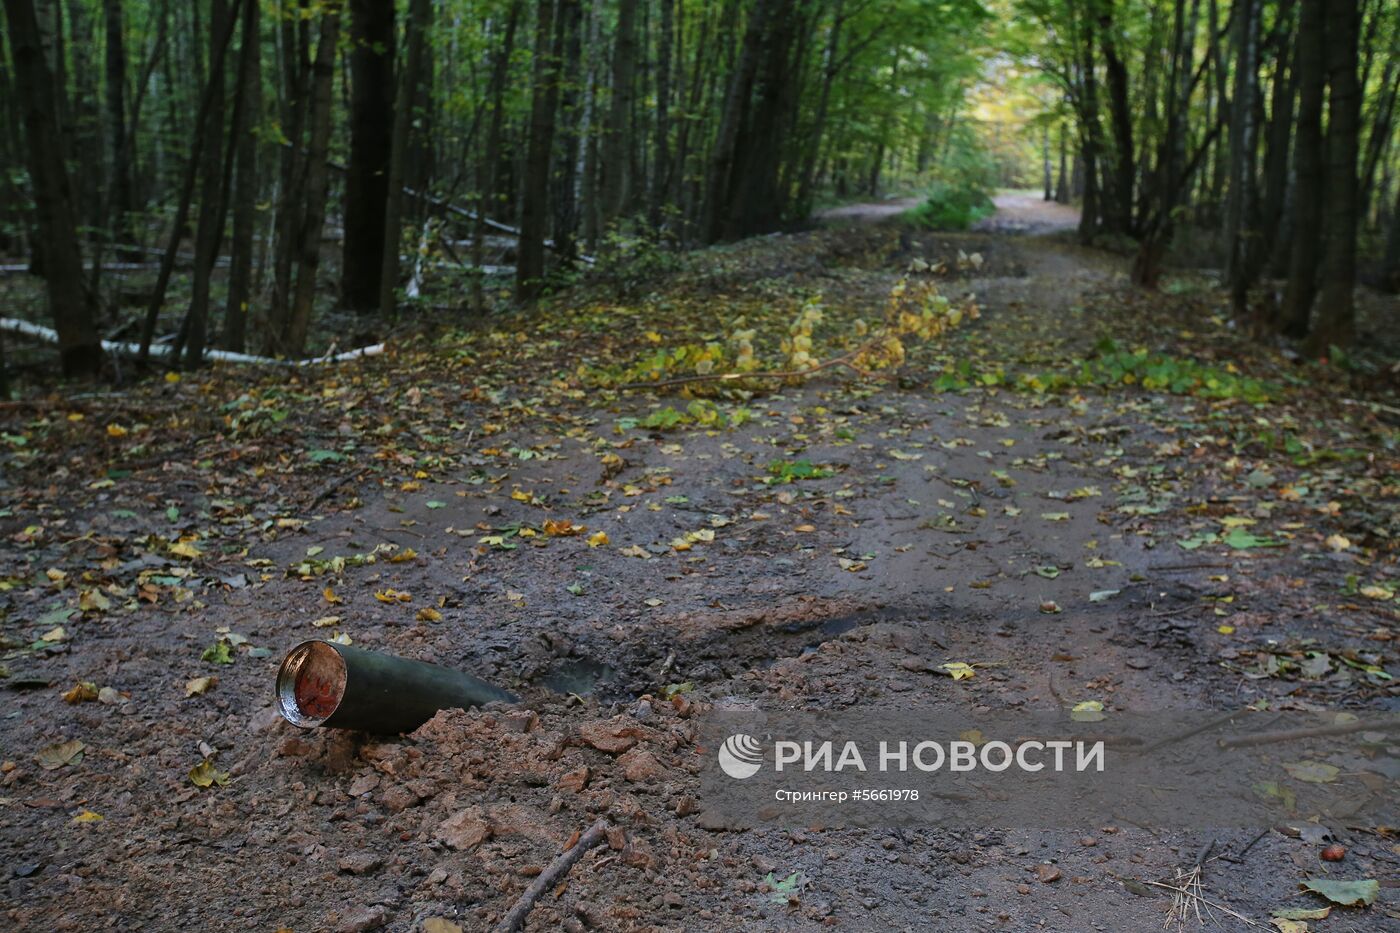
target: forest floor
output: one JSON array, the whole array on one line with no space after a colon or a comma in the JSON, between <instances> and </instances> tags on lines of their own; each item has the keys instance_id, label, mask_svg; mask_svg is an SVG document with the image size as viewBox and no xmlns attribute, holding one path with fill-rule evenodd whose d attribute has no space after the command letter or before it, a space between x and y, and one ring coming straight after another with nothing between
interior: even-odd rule
<instances>
[{"instance_id":1,"label":"forest floor","mask_svg":"<svg viewBox=\"0 0 1400 933\"><path fill-rule=\"evenodd\" d=\"M38 398L0 408L0 695L0 926L21 930L328 929L489 929L576 832L603 816L617 829L532 910L530 929L877 929L1135 931L1161 928L1173 903L1147 882L1169 882L1205 849L1204 893L1267 929L1272 910L1327 908L1299 885L1306 878L1379 879L1377 902L1306 922L1325 932L1400 929L1400 849L1394 836L1340 826L1166 834L1133 827L732 831L705 818L692 716L709 703L802 709L929 705L952 710L1056 709L1086 700L1119 709L1400 709L1396 545L1400 531L1393 301L1363 298L1364 355L1347 368L1296 361L1231 330L1220 293L1198 274L1173 275L1162 295L1134 292L1119 259L1042 232L1072 224L1061 208L1016 201L982 232L930 235L883 224L763 238L684 257L677 267L560 296L536 312L395 339L387 356L323 370L271 374L224 367L115 392ZM803 302L819 291L828 316L817 336L836 347L856 316L877 319L891 289L917 259L952 300L975 294L982 317L911 353L893 380L829 374L764 395L704 402L618 388L635 361L665 348L729 333L742 313L767 357ZM364 647L456 666L520 692L529 711L450 711L404 738L293 729L271 705L279 658L298 641L336 634ZM1341 863L1319 859L1328 832L1348 848ZM970 680L940 676L949 660L977 665ZM1158 354L1148 362L1113 351L1102 338Z\"/></svg>"}]
</instances>

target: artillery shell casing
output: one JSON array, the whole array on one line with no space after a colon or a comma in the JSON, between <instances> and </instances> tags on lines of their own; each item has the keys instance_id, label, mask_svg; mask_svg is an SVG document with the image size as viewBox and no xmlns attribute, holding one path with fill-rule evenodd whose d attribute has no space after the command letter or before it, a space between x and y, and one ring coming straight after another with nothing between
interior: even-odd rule
<instances>
[{"instance_id":1,"label":"artillery shell casing","mask_svg":"<svg viewBox=\"0 0 1400 933\"><path fill-rule=\"evenodd\" d=\"M514 695L471 675L444 667L315 639L298 645L287 654L277 674L276 691L279 712L292 724L306 729L321 726L385 734L411 732L443 709L468 708L494 702L517 702Z\"/></svg>"}]
</instances>

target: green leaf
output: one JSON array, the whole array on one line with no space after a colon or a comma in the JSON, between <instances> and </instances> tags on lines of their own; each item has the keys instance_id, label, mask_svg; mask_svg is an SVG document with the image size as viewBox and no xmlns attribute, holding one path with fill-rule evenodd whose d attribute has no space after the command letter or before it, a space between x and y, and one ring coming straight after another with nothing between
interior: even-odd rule
<instances>
[{"instance_id":1,"label":"green leaf","mask_svg":"<svg viewBox=\"0 0 1400 933\"><path fill-rule=\"evenodd\" d=\"M231 649L228 642L222 639L204 649L200 660L211 663L232 664L234 660L231 654Z\"/></svg>"},{"instance_id":2,"label":"green leaf","mask_svg":"<svg viewBox=\"0 0 1400 933\"><path fill-rule=\"evenodd\" d=\"M446 503L436 500L429 500L426 504L427 509L435 510L445 508Z\"/></svg>"},{"instance_id":3,"label":"green leaf","mask_svg":"<svg viewBox=\"0 0 1400 933\"><path fill-rule=\"evenodd\" d=\"M323 449L317 449L308 452L307 457L315 463L334 462L342 462L346 459L345 455L333 450Z\"/></svg>"},{"instance_id":4,"label":"green leaf","mask_svg":"<svg viewBox=\"0 0 1400 933\"><path fill-rule=\"evenodd\" d=\"M1259 537L1241 528L1234 528L1227 533L1221 541L1235 549L1246 549L1272 547L1285 547L1285 543L1274 539Z\"/></svg>"},{"instance_id":5,"label":"green leaf","mask_svg":"<svg viewBox=\"0 0 1400 933\"><path fill-rule=\"evenodd\" d=\"M1338 881L1322 879L1315 879L1302 882L1303 889L1321 895L1334 903L1344 906L1371 905L1377 899L1379 891L1379 882L1373 879L1345 881Z\"/></svg>"}]
</instances>

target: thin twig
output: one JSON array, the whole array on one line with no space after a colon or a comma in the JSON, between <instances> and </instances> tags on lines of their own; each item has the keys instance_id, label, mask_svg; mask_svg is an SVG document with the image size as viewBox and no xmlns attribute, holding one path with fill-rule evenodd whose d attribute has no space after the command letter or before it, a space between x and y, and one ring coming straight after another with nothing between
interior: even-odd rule
<instances>
[{"instance_id":1,"label":"thin twig","mask_svg":"<svg viewBox=\"0 0 1400 933\"><path fill-rule=\"evenodd\" d=\"M496 929L498 933L514 933L523 928L526 919L538 899L551 887L565 876L587 851L605 840L608 827L606 820L599 820L581 835L573 847L562 853L539 874L516 902Z\"/></svg>"}]
</instances>

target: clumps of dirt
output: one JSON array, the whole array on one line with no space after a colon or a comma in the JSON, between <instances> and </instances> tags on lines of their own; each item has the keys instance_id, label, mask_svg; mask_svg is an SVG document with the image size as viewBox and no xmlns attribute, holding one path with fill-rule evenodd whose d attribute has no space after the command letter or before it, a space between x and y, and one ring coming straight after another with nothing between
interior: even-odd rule
<instances>
[{"instance_id":1,"label":"clumps of dirt","mask_svg":"<svg viewBox=\"0 0 1400 933\"><path fill-rule=\"evenodd\" d=\"M543 929L617 928L662 909L678 921L687 915L685 893L715 883L691 878L695 853L712 847L708 834L692 825L700 763L690 718L695 706L680 694L669 700L646 696L615 715L582 717L562 704L540 711L507 709L444 711L408 737L361 744L352 760L343 759L345 738L330 734L290 738L282 750L300 759L291 768L335 770L335 784L320 791L346 801L358 814L376 813L376 830L398 850L411 853L405 864L338 865L341 874L395 873L395 883L413 889L394 916L443 916L474 929L497 923L535 876L571 843L572 836L601 817L609 822L608 842L572 870L590 878L584 889L614 892L608 903L586 902L569 889L543 899L530 916L531 927ZM319 916L311 926L335 929Z\"/></svg>"}]
</instances>

